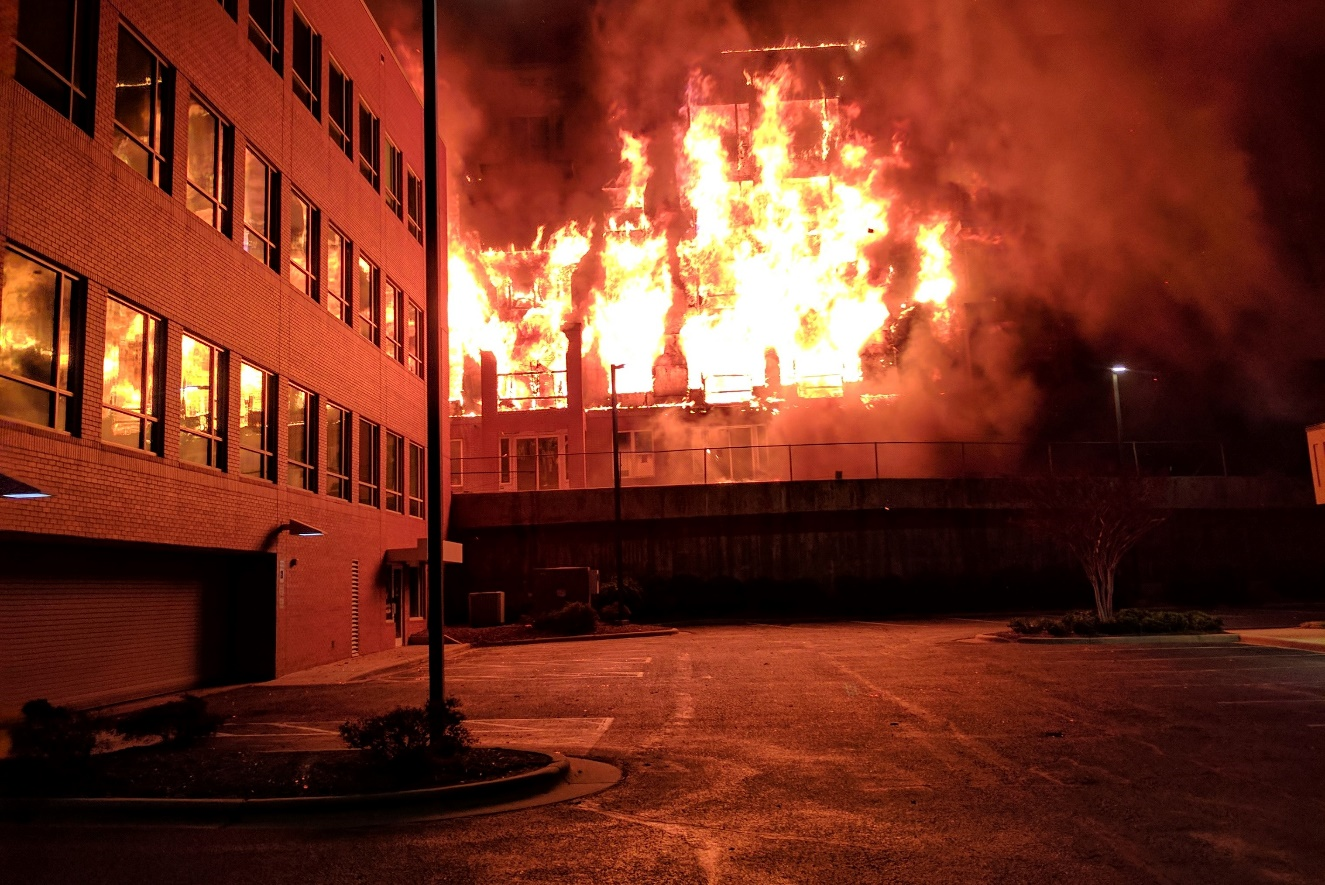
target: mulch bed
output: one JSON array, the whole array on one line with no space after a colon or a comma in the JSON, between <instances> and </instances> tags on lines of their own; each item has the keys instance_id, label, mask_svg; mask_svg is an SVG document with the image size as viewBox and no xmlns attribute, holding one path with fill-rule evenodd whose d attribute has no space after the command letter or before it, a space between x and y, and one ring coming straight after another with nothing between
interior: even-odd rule
<instances>
[{"instance_id":1,"label":"mulch bed","mask_svg":"<svg viewBox=\"0 0 1325 885\"><path fill-rule=\"evenodd\" d=\"M465 626L446 626L445 635L455 641L476 646L502 645L523 640L543 638L565 638L565 634L558 634L546 631L540 631L527 624L510 624L501 626L476 628ZM596 636L635 633L665 629L657 625L627 624L611 624L599 623L593 634L584 634Z\"/></svg>"},{"instance_id":2,"label":"mulch bed","mask_svg":"<svg viewBox=\"0 0 1325 885\"><path fill-rule=\"evenodd\" d=\"M47 796L258 799L374 793L471 783L537 769L551 762L546 754L499 748L473 748L450 759L430 759L415 769L395 769L375 762L360 750L335 750L290 752L218 751L204 747L167 751L154 747L136 747L112 753L95 754L76 768L56 766L41 760L11 758L0 760L0 796Z\"/></svg>"}]
</instances>

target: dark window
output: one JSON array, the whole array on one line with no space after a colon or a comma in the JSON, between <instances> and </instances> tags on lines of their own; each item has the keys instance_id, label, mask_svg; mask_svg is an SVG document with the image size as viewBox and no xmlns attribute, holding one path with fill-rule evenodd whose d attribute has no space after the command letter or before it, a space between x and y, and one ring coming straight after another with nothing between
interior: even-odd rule
<instances>
[{"instance_id":1,"label":"dark window","mask_svg":"<svg viewBox=\"0 0 1325 885\"><path fill-rule=\"evenodd\" d=\"M318 248L320 213L307 199L297 192L292 192L289 231L289 276L292 284L302 292L316 299L318 295L317 284Z\"/></svg>"},{"instance_id":2,"label":"dark window","mask_svg":"<svg viewBox=\"0 0 1325 885\"><path fill-rule=\"evenodd\" d=\"M357 262L359 298L358 303L358 327L360 334L375 345L379 343L379 310L381 281L379 268L360 253Z\"/></svg>"},{"instance_id":3,"label":"dark window","mask_svg":"<svg viewBox=\"0 0 1325 885\"><path fill-rule=\"evenodd\" d=\"M274 270L279 270L279 253L276 240L279 212L279 173L249 149L245 151L245 189L243 249Z\"/></svg>"},{"instance_id":4,"label":"dark window","mask_svg":"<svg viewBox=\"0 0 1325 885\"><path fill-rule=\"evenodd\" d=\"M171 73L163 61L126 29L120 27L115 91L115 110L114 151L119 158L164 190L170 191L170 154L173 113L172 102L173 90Z\"/></svg>"},{"instance_id":5,"label":"dark window","mask_svg":"<svg viewBox=\"0 0 1325 885\"><path fill-rule=\"evenodd\" d=\"M230 170L233 147L233 127L194 97L189 106L187 174L188 182L186 201L189 210L228 237L230 233L231 201Z\"/></svg>"},{"instance_id":6,"label":"dark window","mask_svg":"<svg viewBox=\"0 0 1325 885\"><path fill-rule=\"evenodd\" d=\"M352 500L352 488L350 476L352 440L352 427L350 413L332 404L326 404L326 474L327 492L329 496L345 500Z\"/></svg>"},{"instance_id":7,"label":"dark window","mask_svg":"<svg viewBox=\"0 0 1325 885\"><path fill-rule=\"evenodd\" d=\"M374 507L379 507L380 442L378 425L360 417L359 422L359 457L358 502Z\"/></svg>"},{"instance_id":8,"label":"dark window","mask_svg":"<svg viewBox=\"0 0 1325 885\"><path fill-rule=\"evenodd\" d=\"M237 20L237 8L238 4L237 0L219 0L219 4L231 18Z\"/></svg>"},{"instance_id":9,"label":"dark window","mask_svg":"<svg viewBox=\"0 0 1325 885\"><path fill-rule=\"evenodd\" d=\"M406 341L407 365L411 372L423 379L425 371L424 364L424 351L425 330L423 310L411 301L408 305L408 310L406 324Z\"/></svg>"},{"instance_id":10,"label":"dark window","mask_svg":"<svg viewBox=\"0 0 1325 885\"><path fill-rule=\"evenodd\" d=\"M401 152L388 138L385 142L385 197L388 208L399 218L403 217L403 158Z\"/></svg>"},{"instance_id":11,"label":"dark window","mask_svg":"<svg viewBox=\"0 0 1325 885\"><path fill-rule=\"evenodd\" d=\"M385 297L383 301L383 347L391 358L399 362L404 362L404 351L402 331L402 325L404 321L403 304L403 294L397 285L388 280L385 286Z\"/></svg>"},{"instance_id":12,"label":"dark window","mask_svg":"<svg viewBox=\"0 0 1325 885\"><path fill-rule=\"evenodd\" d=\"M387 430L385 434L385 509L400 513L404 513L405 461L404 438Z\"/></svg>"},{"instance_id":13,"label":"dark window","mask_svg":"<svg viewBox=\"0 0 1325 885\"><path fill-rule=\"evenodd\" d=\"M291 384L287 402L286 426L287 440L287 482L290 486L316 492L316 464L317 416L316 395Z\"/></svg>"},{"instance_id":14,"label":"dark window","mask_svg":"<svg viewBox=\"0 0 1325 885\"><path fill-rule=\"evenodd\" d=\"M351 254L351 244L341 232L333 226L329 225L327 236L327 265L325 306L332 315L337 317L347 324L351 323L352 317L350 307L350 277L348 266Z\"/></svg>"},{"instance_id":15,"label":"dark window","mask_svg":"<svg viewBox=\"0 0 1325 885\"><path fill-rule=\"evenodd\" d=\"M417 444L409 443L409 452L408 508L410 516L424 518L426 514L424 505L426 472L425 449Z\"/></svg>"},{"instance_id":16,"label":"dark window","mask_svg":"<svg viewBox=\"0 0 1325 885\"><path fill-rule=\"evenodd\" d=\"M185 333L182 338L181 363L180 458L184 460L208 466L220 467L224 465L223 442L223 414L221 386L223 376L220 350Z\"/></svg>"},{"instance_id":17,"label":"dark window","mask_svg":"<svg viewBox=\"0 0 1325 885\"><path fill-rule=\"evenodd\" d=\"M349 157L353 158L353 82L339 69L334 61L330 61L328 68L328 84L327 95L329 130L333 142Z\"/></svg>"},{"instance_id":18,"label":"dark window","mask_svg":"<svg viewBox=\"0 0 1325 885\"><path fill-rule=\"evenodd\" d=\"M114 298L107 298L103 375L102 440L159 454L161 441L160 427L162 379L160 332L162 325L158 318Z\"/></svg>"},{"instance_id":19,"label":"dark window","mask_svg":"<svg viewBox=\"0 0 1325 885\"><path fill-rule=\"evenodd\" d=\"M419 243L423 243L423 218L424 194L421 180L411 171L407 173L407 186L406 195L408 223L409 232Z\"/></svg>"},{"instance_id":20,"label":"dark window","mask_svg":"<svg viewBox=\"0 0 1325 885\"><path fill-rule=\"evenodd\" d=\"M0 283L0 416L69 432L77 430L77 409L73 407L76 363L72 352L76 339L74 324L75 280L66 273L27 255L8 249L4 252L3 277Z\"/></svg>"},{"instance_id":21,"label":"dark window","mask_svg":"<svg viewBox=\"0 0 1325 885\"><path fill-rule=\"evenodd\" d=\"M464 471L463 440L452 437L450 441L450 481L453 488L463 488Z\"/></svg>"},{"instance_id":22,"label":"dark window","mask_svg":"<svg viewBox=\"0 0 1325 885\"><path fill-rule=\"evenodd\" d=\"M274 481L275 440L273 414L275 383L272 375L250 364L241 362L240 376L239 429L239 466L241 475Z\"/></svg>"},{"instance_id":23,"label":"dark window","mask_svg":"<svg viewBox=\"0 0 1325 885\"><path fill-rule=\"evenodd\" d=\"M321 36L313 30L299 10L295 9L293 15L293 27L291 53L292 61L292 86L294 93L317 119L321 119Z\"/></svg>"},{"instance_id":24,"label":"dark window","mask_svg":"<svg viewBox=\"0 0 1325 885\"><path fill-rule=\"evenodd\" d=\"M379 120L364 103L359 104L359 163L361 173L376 191L380 186L380 125Z\"/></svg>"},{"instance_id":25,"label":"dark window","mask_svg":"<svg viewBox=\"0 0 1325 885\"><path fill-rule=\"evenodd\" d=\"M251 42L278 73L282 71L283 23L283 11L282 0L249 0L249 37Z\"/></svg>"},{"instance_id":26,"label":"dark window","mask_svg":"<svg viewBox=\"0 0 1325 885\"><path fill-rule=\"evenodd\" d=\"M15 76L17 81L63 115L90 134L92 130L98 17L100 9L99 0L19 0Z\"/></svg>"}]
</instances>

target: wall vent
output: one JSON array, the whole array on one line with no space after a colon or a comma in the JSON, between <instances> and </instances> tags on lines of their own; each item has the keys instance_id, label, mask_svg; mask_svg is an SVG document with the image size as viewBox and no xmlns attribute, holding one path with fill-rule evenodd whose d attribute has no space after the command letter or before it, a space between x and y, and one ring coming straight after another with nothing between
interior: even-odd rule
<instances>
[{"instance_id":1,"label":"wall vent","mask_svg":"<svg viewBox=\"0 0 1325 885\"><path fill-rule=\"evenodd\" d=\"M354 657L360 655L360 587L359 560L352 560L351 565L351 634L350 655Z\"/></svg>"}]
</instances>

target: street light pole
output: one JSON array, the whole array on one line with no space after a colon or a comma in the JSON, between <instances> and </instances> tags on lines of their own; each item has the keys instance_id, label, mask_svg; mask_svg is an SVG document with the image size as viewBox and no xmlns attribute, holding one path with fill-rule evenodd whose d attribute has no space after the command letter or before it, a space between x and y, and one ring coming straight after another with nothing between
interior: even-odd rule
<instances>
[{"instance_id":1,"label":"street light pole","mask_svg":"<svg viewBox=\"0 0 1325 885\"><path fill-rule=\"evenodd\" d=\"M610 368L611 396L614 504L615 562L618 613L624 597L623 572L623 551L620 454L616 374L618 369L624 368L624 364L612 364Z\"/></svg>"},{"instance_id":2,"label":"street light pole","mask_svg":"<svg viewBox=\"0 0 1325 885\"><path fill-rule=\"evenodd\" d=\"M1112 390L1115 410L1116 430L1116 437L1118 449L1119 465L1121 470L1123 458L1123 442L1122 419L1119 383L1119 376L1128 371L1127 366L1116 364L1111 367Z\"/></svg>"}]
</instances>

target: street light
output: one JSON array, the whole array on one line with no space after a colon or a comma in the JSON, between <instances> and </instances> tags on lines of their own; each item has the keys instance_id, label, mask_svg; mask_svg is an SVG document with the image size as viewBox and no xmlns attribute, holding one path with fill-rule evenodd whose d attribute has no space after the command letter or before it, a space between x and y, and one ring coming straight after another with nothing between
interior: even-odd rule
<instances>
[{"instance_id":1,"label":"street light","mask_svg":"<svg viewBox=\"0 0 1325 885\"><path fill-rule=\"evenodd\" d=\"M1126 366L1120 364L1116 364L1111 367L1111 373L1113 394L1115 410L1117 441L1120 447L1120 452L1123 438L1122 433L1122 418L1119 387L1119 376L1128 371Z\"/></svg>"},{"instance_id":2,"label":"street light","mask_svg":"<svg viewBox=\"0 0 1325 885\"><path fill-rule=\"evenodd\" d=\"M50 497L50 494L21 481L0 473L0 497L11 499L37 499Z\"/></svg>"},{"instance_id":3,"label":"street light","mask_svg":"<svg viewBox=\"0 0 1325 885\"><path fill-rule=\"evenodd\" d=\"M624 368L624 364L611 364L610 369L614 494L615 563L618 612L619 616L621 602L624 598L621 487L620 452L616 374L618 370Z\"/></svg>"}]
</instances>

